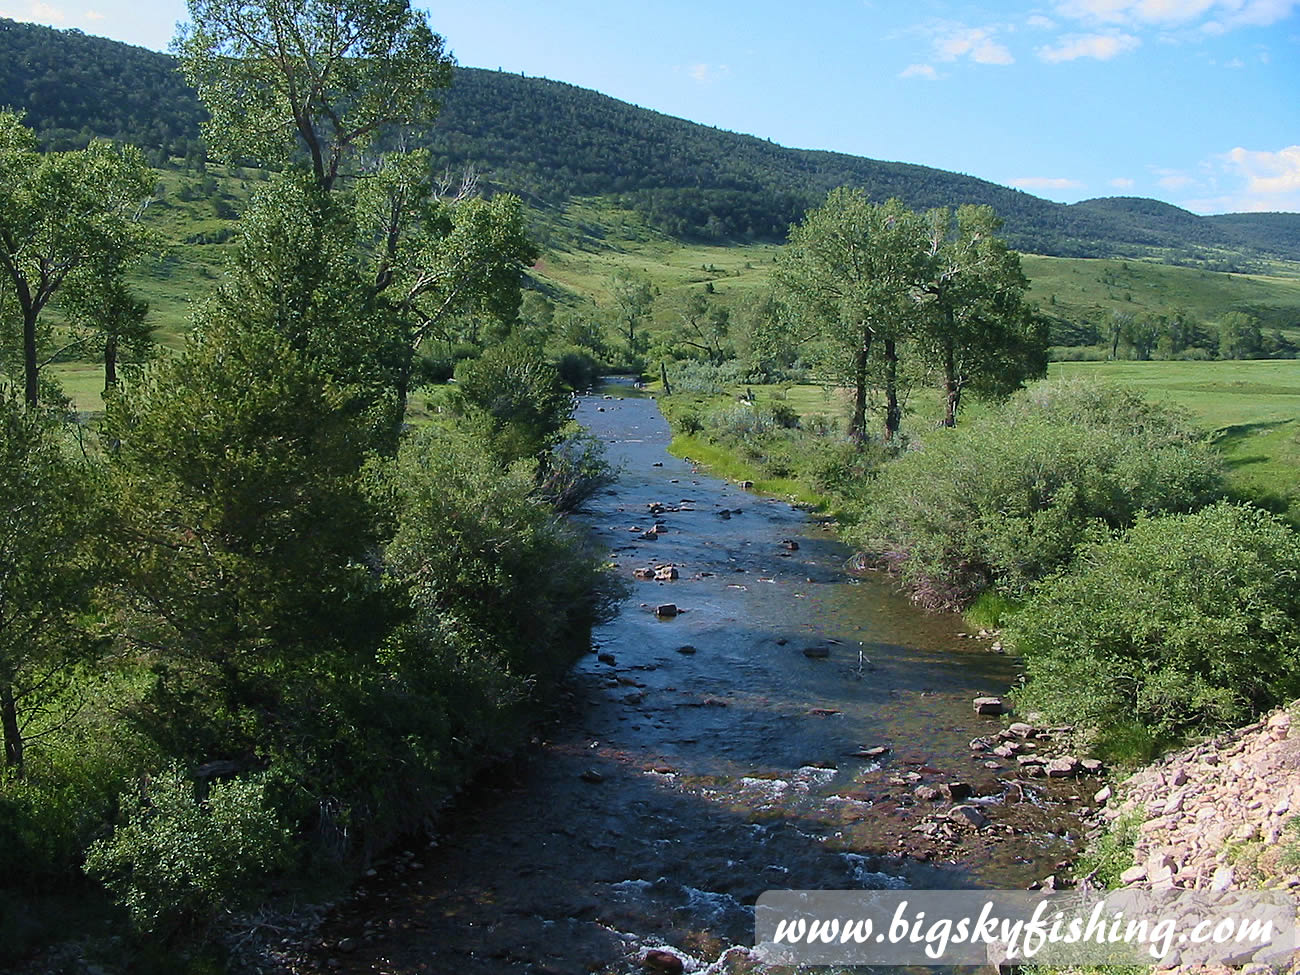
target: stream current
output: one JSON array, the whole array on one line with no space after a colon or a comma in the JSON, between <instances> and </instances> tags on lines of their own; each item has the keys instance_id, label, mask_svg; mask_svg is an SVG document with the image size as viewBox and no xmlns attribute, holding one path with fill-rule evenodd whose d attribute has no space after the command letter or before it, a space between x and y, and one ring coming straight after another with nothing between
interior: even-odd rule
<instances>
[{"instance_id":1,"label":"stream current","mask_svg":"<svg viewBox=\"0 0 1300 975\"><path fill-rule=\"evenodd\" d=\"M370 879L327 925L326 940L321 969L363 972L529 973L640 972L647 950L664 947L683 958L687 971L753 971L739 947L753 944L753 901L767 889L1020 888L1053 872L1074 846L1080 801L1095 785L1016 779L1016 766L970 750L971 739L996 733L1003 722L974 714L973 697L1004 692L1016 676L1015 665L984 640L965 638L959 616L919 612L885 577L856 578L844 570L850 552L807 513L711 476L665 453L671 434L655 403L624 386L581 399L576 418L604 442L621 478L583 514L626 578L637 568L676 567L673 581L636 581L617 618L596 630L593 651L570 676L571 706L527 758L480 781L448 813L435 846L397 858L397 868ZM968 783L991 825L932 837L914 828L948 806L915 799L918 784ZM675 617L655 613L665 603L679 607Z\"/></svg>"}]
</instances>

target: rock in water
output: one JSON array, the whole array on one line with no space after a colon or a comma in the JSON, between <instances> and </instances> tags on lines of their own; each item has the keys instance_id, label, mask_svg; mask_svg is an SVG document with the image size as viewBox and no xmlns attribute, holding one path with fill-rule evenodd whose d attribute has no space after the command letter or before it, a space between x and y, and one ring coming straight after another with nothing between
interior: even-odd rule
<instances>
[{"instance_id":1,"label":"rock in water","mask_svg":"<svg viewBox=\"0 0 1300 975\"><path fill-rule=\"evenodd\" d=\"M678 607L674 604L661 604L656 607L655 612L656 616L663 618L672 618L677 616L680 612Z\"/></svg>"},{"instance_id":2,"label":"rock in water","mask_svg":"<svg viewBox=\"0 0 1300 975\"><path fill-rule=\"evenodd\" d=\"M976 697L972 703L977 714L995 716L1009 713L1011 709L998 697Z\"/></svg>"},{"instance_id":3,"label":"rock in water","mask_svg":"<svg viewBox=\"0 0 1300 975\"><path fill-rule=\"evenodd\" d=\"M646 954L642 962L643 966L648 970L666 975L680 975L684 970L684 964L678 956L671 952L659 949L650 949Z\"/></svg>"}]
</instances>

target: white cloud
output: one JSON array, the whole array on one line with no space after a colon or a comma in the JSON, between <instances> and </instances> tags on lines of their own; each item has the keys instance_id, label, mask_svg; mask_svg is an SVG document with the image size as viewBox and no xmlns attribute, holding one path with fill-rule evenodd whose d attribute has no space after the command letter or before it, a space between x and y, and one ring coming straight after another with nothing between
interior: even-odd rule
<instances>
[{"instance_id":1,"label":"white cloud","mask_svg":"<svg viewBox=\"0 0 1300 975\"><path fill-rule=\"evenodd\" d=\"M953 61L965 56L978 63L1004 65L1014 63L1014 58L1007 47L995 40L997 29L993 27L968 28L964 27L949 27L934 38L933 43L936 59L943 61Z\"/></svg>"},{"instance_id":2,"label":"white cloud","mask_svg":"<svg viewBox=\"0 0 1300 975\"><path fill-rule=\"evenodd\" d=\"M1109 60L1119 55L1136 49L1142 43L1137 37L1126 33L1114 33L1110 34L1094 34L1068 35L1059 39L1055 45L1040 47L1037 51L1039 58L1053 64L1087 57L1099 60Z\"/></svg>"},{"instance_id":3,"label":"white cloud","mask_svg":"<svg viewBox=\"0 0 1300 975\"><path fill-rule=\"evenodd\" d=\"M1136 185L1133 179L1125 177L1117 177L1108 181L1110 186L1119 189L1127 190L1131 189Z\"/></svg>"},{"instance_id":4,"label":"white cloud","mask_svg":"<svg viewBox=\"0 0 1300 975\"><path fill-rule=\"evenodd\" d=\"M86 20L93 21L97 21L105 19L106 15L96 10L87 10L84 15Z\"/></svg>"},{"instance_id":5,"label":"white cloud","mask_svg":"<svg viewBox=\"0 0 1300 975\"><path fill-rule=\"evenodd\" d=\"M1184 190L1197 185L1197 179L1184 171L1164 168L1152 168L1157 177L1157 184L1166 189L1173 190Z\"/></svg>"},{"instance_id":6,"label":"white cloud","mask_svg":"<svg viewBox=\"0 0 1300 975\"><path fill-rule=\"evenodd\" d=\"M1300 145L1294 145L1275 151L1253 151L1240 147L1235 148L1225 155L1224 159L1230 169L1246 180L1245 193L1262 200L1284 198L1291 201L1291 205L1274 209L1291 209L1300 198Z\"/></svg>"},{"instance_id":7,"label":"white cloud","mask_svg":"<svg viewBox=\"0 0 1300 975\"><path fill-rule=\"evenodd\" d=\"M20 8L14 11L0 10L0 16L13 20L21 22L51 25L58 25L66 23L68 19L66 13L61 9L37 0L31 0L25 8Z\"/></svg>"},{"instance_id":8,"label":"white cloud","mask_svg":"<svg viewBox=\"0 0 1300 975\"><path fill-rule=\"evenodd\" d=\"M1077 180L1058 177L1023 177L1009 180L1009 185L1022 189L1045 190L1055 190L1078 189L1083 188L1085 184Z\"/></svg>"},{"instance_id":9,"label":"white cloud","mask_svg":"<svg viewBox=\"0 0 1300 975\"><path fill-rule=\"evenodd\" d=\"M940 77L938 73L934 67L928 64L912 64L899 73L898 77L903 78L918 78L930 81L937 81Z\"/></svg>"},{"instance_id":10,"label":"white cloud","mask_svg":"<svg viewBox=\"0 0 1300 975\"><path fill-rule=\"evenodd\" d=\"M1060 0L1055 9L1059 16L1085 23L1134 27L1152 26L1165 28L1189 25L1200 21L1200 31L1211 34L1219 34L1239 26L1265 26L1287 19L1300 5L1300 0Z\"/></svg>"},{"instance_id":11,"label":"white cloud","mask_svg":"<svg viewBox=\"0 0 1300 975\"><path fill-rule=\"evenodd\" d=\"M727 65L713 65L706 63L698 63L688 67L687 72L693 80L701 84L711 84L727 76L730 70Z\"/></svg>"},{"instance_id":12,"label":"white cloud","mask_svg":"<svg viewBox=\"0 0 1300 975\"><path fill-rule=\"evenodd\" d=\"M1026 21L1026 26L1035 29L1050 30L1054 30L1057 26L1056 22L1047 17L1040 14L1033 14Z\"/></svg>"}]
</instances>

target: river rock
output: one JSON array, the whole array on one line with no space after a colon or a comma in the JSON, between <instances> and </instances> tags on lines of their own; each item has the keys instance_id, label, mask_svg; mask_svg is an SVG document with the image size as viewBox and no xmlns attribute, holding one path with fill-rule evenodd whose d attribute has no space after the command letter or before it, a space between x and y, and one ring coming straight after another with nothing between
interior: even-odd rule
<instances>
[{"instance_id":1,"label":"river rock","mask_svg":"<svg viewBox=\"0 0 1300 975\"><path fill-rule=\"evenodd\" d=\"M799 551L799 544L797 541L790 539L784 539L781 544L783 548L789 551Z\"/></svg>"},{"instance_id":2,"label":"river rock","mask_svg":"<svg viewBox=\"0 0 1300 975\"><path fill-rule=\"evenodd\" d=\"M602 652L597 657L598 661L612 666L616 664L616 658L614 654L606 652Z\"/></svg>"},{"instance_id":3,"label":"river rock","mask_svg":"<svg viewBox=\"0 0 1300 975\"><path fill-rule=\"evenodd\" d=\"M657 581L672 581L679 579L679 573L677 568L673 566L661 566L655 569L653 578Z\"/></svg>"},{"instance_id":4,"label":"river rock","mask_svg":"<svg viewBox=\"0 0 1300 975\"><path fill-rule=\"evenodd\" d=\"M717 513L718 517L724 520L729 520L731 517L731 513L729 509L723 509Z\"/></svg>"},{"instance_id":5,"label":"river rock","mask_svg":"<svg viewBox=\"0 0 1300 975\"><path fill-rule=\"evenodd\" d=\"M589 768L580 773L580 777L582 781L592 784L597 784L603 782L604 778L603 774L596 770Z\"/></svg>"},{"instance_id":6,"label":"river rock","mask_svg":"<svg viewBox=\"0 0 1300 975\"><path fill-rule=\"evenodd\" d=\"M932 786L926 785L919 785L913 791L913 795L919 800L925 802L931 802L935 801L939 798L940 794L939 790Z\"/></svg>"},{"instance_id":7,"label":"river rock","mask_svg":"<svg viewBox=\"0 0 1300 975\"><path fill-rule=\"evenodd\" d=\"M656 575L656 570L648 567L641 567L633 570L633 577L638 580L645 581L650 581L655 579Z\"/></svg>"},{"instance_id":8,"label":"river rock","mask_svg":"<svg viewBox=\"0 0 1300 975\"><path fill-rule=\"evenodd\" d=\"M688 644L678 647L677 652L684 655L692 655L697 652L697 648Z\"/></svg>"},{"instance_id":9,"label":"river rock","mask_svg":"<svg viewBox=\"0 0 1300 975\"><path fill-rule=\"evenodd\" d=\"M1078 774L1081 768L1080 760L1072 756L1063 756L1047 762L1046 773L1049 778L1065 778L1072 777Z\"/></svg>"},{"instance_id":10,"label":"river rock","mask_svg":"<svg viewBox=\"0 0 1300 975\"><path fill-rule=\"evenodd\" d=\"M978 829L982 828L988 824L988 818L974 805L965 804L955 806L946 814L949 820L959 824L968 825Z\"/></svg>"},{"instance_id":11,"label":"river rock","mask_svg":"<svg viewBox=\"0 0 1300 975\"><path fill-rule=\"evenodd\" d=\"M1000 697L978 697L974 699L973 704L976 713L982 715L996 716L1009 713L1011 709Z\"/></svg>"},{"instance_id":12,"label":"river rock","mask_svg":"<svg viewBox=\"0 0 1300 975\"><path fill-rule=\"evenodd\" d=\"M959 801L968 798L972 795L974 790L970 784L965 782L947 782L941 784L939 787L940 792L947 798L954 801Z\"/></svg>"},{"instance_id":13,"label":"river rock","mask_svg":"<svg viewBox=\"0 0 1300 975\"><path fill-rule=\"evenodd\" d=\"M650 949L642 960L642 965L648 970L666 975L681 975L684 971L684 964L680 957L671 952L659 949Z\"/></svg>"},{"instance_id":14,"label":"river rock","mask_svg":"<svg viewBox=\"0 0 1300 975\"><path fill-rule=\"evenodd\" d=\"M677 616L681 610L673 603L658 605L655 610L655 615L661 618L672 618Z\"/></svg>"},{"instance_id":15,"label":"river rock","mask_svg":"<svg viewBox=\"0 0 1300 975\"><path fill-rule=\"evenodd\" d=\"M1023 739L1031 738L1036 736L1037 731L1032 725L1022 722L1014 722L1008 726L1007 731L1011 734L1018 738Z\"/></svg>"},{"instance_id":16,"label":"river rock","mask_svg":"<svg viewBox=\"0 0 1300 975\"><path fill-rule=\"evenodd\" d=\"M804 656L813 659L824 659L829 657L830 653L829 647L824 645L815 645L804 648L803 652Z\"/></svg>"},{"instance_id":17,"label":"river rock","mask_svg":"<svg viewBox=\"0 0 1300 975\"><path fill-rule=\"evenodd\" d=\"M659 535L657 529L653 528L637 536L641 539L653 541L658 539Z\"/></svg>"}]
</instances>

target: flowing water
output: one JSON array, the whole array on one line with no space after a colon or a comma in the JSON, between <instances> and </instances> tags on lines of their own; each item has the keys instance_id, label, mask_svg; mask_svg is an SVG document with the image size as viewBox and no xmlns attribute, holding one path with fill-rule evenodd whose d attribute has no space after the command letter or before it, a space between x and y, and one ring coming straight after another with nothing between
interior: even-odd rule
<instances>
[{"instance_id":1,"label":"flowing water","mask_svg":"<svg viewBox=\"0 0 1300 975\"><path fill-rule=\"evenodd\" d=\"M595 632L597 647L571 675L572 709L527 760L479 785L453 809L434 848L409 852L376 878L328 926L320 964L347 971L487 973L641 972L646 949L667 946L685 959L687 970L749 970L733 946L753 943L752 903L767 888L1017 887L1050 874L1071 849L1080 799L1097 786L1016 779L1014 760L995 770L969 743L1002 727L999 719L976 716L972 698L1006 691L1016 667L985 640L964 638L959 616L921 613L880 577L855 578L843 569L849 552L806 513L710 476L664 452L671 435L653 399L584 397L576 416L609 446L608 459L623 471L612 491L594 500L586 517L626 577L636 568L675 567L675 581L637 581L618 618ZM913 829L949 805L914 800L916 785L967 782L992 823L983 829L928 836ZM681 610L674 618L655 614L669 602Z\"/></svg>"}]
</instances>

